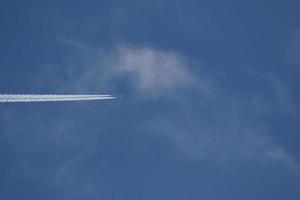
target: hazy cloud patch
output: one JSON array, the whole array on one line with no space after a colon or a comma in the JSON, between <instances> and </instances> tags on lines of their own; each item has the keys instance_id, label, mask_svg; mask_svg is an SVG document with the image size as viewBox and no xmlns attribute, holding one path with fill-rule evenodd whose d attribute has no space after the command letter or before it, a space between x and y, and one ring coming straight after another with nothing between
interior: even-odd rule
<instances>
[{"instance_id":1,"label":"hazy cloud patch","mask_svg":"<svg viewBox=\"0 0 300 200\"><path fill-rule=\"evenodd\" d=\"M282 112L293 112L293 101L283 82L276 79L271 81L264 77L270 84L268 92L274 94L275 99L271 99L268 95L254 92L249 92L244 95L233 95L231 91L222 86L223 82L206 67L175 51L170 51L144 46L120 45L110 49L99 48L95 49L89 48L73 39L63 44L73 46L78 50L75 55L69 57L64 65L48 66L45 74L43 66L37 80L33 81L37 89L41 89L45 80L49 88L57 88L57 91L65 93L69 91L85 93L115 93L124 92L123 85L127 87L125 98L135 92L135 101L126 99L127 113L139 103L146 107L134 113L140 117L138 125L134 120L138 117L128 117L126 121L136 125L132 126L122 125L126 132L138 132L147 136L154 136L162 141L167 140L166 144L175 157L180 158L215 163L220 166L237 166L241 163L269 163L273 165L281 165L297 173L299 166L298 161L286 150L279 144L274 142L267 121L268 117L273 114L278 106L282 106ZM90 182L77 174L78 167L83 165L82 157L96 151L100 141L96 133L106 131L105 124L94 130L77 129L78 121L74 126L74 120L63 115L43 121L35 116L31 115L25 121L25 114L19 115L15 118L16 110L11 110L2 116L4 122L18 123L18 127L5 127L7 144L19 160L15 163L22 168L23 172L35 180L38 175L53 187L60 188L70 198L80 194L100 195L93 190L96 183ZM59 160L50 160L49 167L44 168L38 159L40 155L35 149L45 152L58 154L64 151ZM102 113L111 117L112 124L118 123L120 112L120 107L111 107ZM31 134L25 136L24 131L29 125ZM114 126L109 126L110 131L121 131ZM85 106L77 106L84 110ZM54 79L49 79L49 73ZM38 126L32 125L38 121ZM122 98L117 100L121 104ZM28 121L33 124L26 124Z\"/></svg>"},{"instance_id":2,"label":"hazy cloud patch","mask_svg":"<svg viewBox=\"0 0 300 200\"><path fill-rule=\"evenodd\" d=\"M280 105L284 110L281 112L293 113L294 109L291 96L285 86L280 80L268 75L259 77L269 84L268 93L274 94L276 98L272 100L267 94L249 92L241 96L232 95L230 90L222 88L222 82L206 67L193 62L178 52L162 50L143 46L121 45L106 51L102 49L97 53L92 54L97 56L93 65L85 70L76 80L76 84L82 87L93 88L89 85L100 85L108 87L118 79L127 80L128 87L144 97L159 98L168 97L181 112L157 112L152 116L148 116L140 126L140 130L166 136L183 152L192 157L200 159L207 159L212 158L220 161L246 159L259 159L263 162L268 160L278 164L279 160L291 169L297 168L297 162L278 145L273 144L266 120ZM201 69L195 72L194 68ZM185 91L193 91L186 94Z\"/></svg>"},{"instance_id":3,"label":"hazy cloud patch","mask_svg":"<svg viewBox=\"0 0 300 200\"><path fill-rule=\"evenodd\" d=\"M116 75L122 74L126 74L130 77L132 82L132 86L136 88L140 92L144 94L157 95L164 95L164 93L173 92L176 90L187 88L195 84L196 80L195 78L188 69L188 67L185 62L184 58L178 54L174 52L162 51L144 47L138 48L118 47L116 52L116 56L115 71Z\"/></svg>"}]
</instances>

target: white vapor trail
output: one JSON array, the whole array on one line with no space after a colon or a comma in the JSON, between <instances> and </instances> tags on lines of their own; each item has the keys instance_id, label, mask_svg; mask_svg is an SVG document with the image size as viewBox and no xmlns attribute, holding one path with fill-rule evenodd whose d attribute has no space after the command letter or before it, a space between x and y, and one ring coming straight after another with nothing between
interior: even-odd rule
<instances>
[{"instance_id":1,"label":"white vapor trail","mask_svg":"<svg viewBox=\"0 0 300 200\"><path fill-rule=\"evenodd\" d=\"M77 95L79 94L71 95L67 95L49 94L0 94L0 103L19 102L50 102L69 101L79 101L94 100L98 100L113 99L116 98L110 95Z\"/></svg>"}]
</instances>

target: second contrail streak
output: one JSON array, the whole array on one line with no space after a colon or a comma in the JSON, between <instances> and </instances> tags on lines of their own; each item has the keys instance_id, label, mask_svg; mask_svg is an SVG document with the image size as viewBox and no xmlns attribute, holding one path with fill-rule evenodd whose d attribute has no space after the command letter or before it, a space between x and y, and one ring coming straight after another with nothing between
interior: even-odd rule
<instances>
[{"instance_id":1,"label":"second contrail streak","mask_svg":"<svg viewBox=\"0 0 300 200\"><path fill-rule=\"evenodd\" d=\"M19 102L49 102L68 101L79 101L96 100L100 100L112 99L116 98L110 95L68 95L48 94L0 94L0 103Z\"/></svg>"}]
</instances>

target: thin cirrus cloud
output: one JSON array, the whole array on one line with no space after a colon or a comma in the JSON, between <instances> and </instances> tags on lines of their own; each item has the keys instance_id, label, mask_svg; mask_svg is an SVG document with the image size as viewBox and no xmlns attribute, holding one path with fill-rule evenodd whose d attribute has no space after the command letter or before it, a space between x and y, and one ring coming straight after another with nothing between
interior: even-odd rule
<instances>
[{"instance_id":1,"label":"thin cirrus cloud","mask_svg":"<svg viewBox=\"0 0 300 200\"><path fill-rule=\"evenodd\" d=\"M154 95L158 95L163 93L172 92L192 86L196 80L187 68L185 63L185 59L179 54L172 52L157 50L149 48L134 48L126 47L122 46L117 48L116 53L117 58L115 63L114 72L116 74L128 74L132 82L132 86L140 92L145 94L146 93Z\"/></svg>"},{"instance_id":2,"label":"thin cirrus cloud","mask_svg":"<svg viewBox=\"0 0 300 200\"><path fill-rule=\"evenodd\" d=\"M100 56L102 61L97 63L86 71L76 80L78 85L96 85L100 83L106 85L112 84L116 78L128 79L130 88L137 92L140 96L159 99L166 98L172 101L176 109L172 108L173 112L159 111L152 116L147 116L139 126L140 131L167 137L182 154L193 158L210 160L219 163L229 162L233 163L242 159L272 163L279 163L294 171L298 168L298 162L279 144L275 144L272 139L266 118L275 111L277 106L283 106L284 100L290 98L288 92L277 91L278 87L268 80L270 76L260 77L270 84L268 92L281 94L277 99L267 103L270 99L267 95L248 91L246 98L232 95L232 91L224 89L216 76L203 66L191 66L190 59L177 52L137 46L121 45L112 50L105 52L105 56ZM281 81L276 79L276 84L285 85ZM196 72L191 70L195 68L201 69ZM287 113L294 108L288 107ZM205 71L205 76L198 71ZM185 91L193 91L186 94Z\"/></svg>"},{"instance_id":3,"label":"thin cirrus cloud","mask_svg":"<svg viewBox=\"0 0 300 200\"><path fill-rule=\"evenodd\" d=\"M140 95L146 97L161 97L187 90L196 86L204 92L205 92L207 84L199 84L199 81L204 81L204 79L198 79L191 71L191 69L187 69L187 65L188 59L176 52L172 51L167 51L146 47L138 47L127 45L121 45L111 50L100 50L98 54L94 52L98 50L78 49L83 51L83 55L89 54L89 58L83 58L83 60L89 59L90 66L87 66L83 73L74 78L74 82L68 85L75 85L75 90L98 90L94 86L108 88L118 80L126 81L128 84L131 91L135 91ZM91 59L93 64L90 64ZM119 84L115 87L118 88ZM78 48L76 44L75 48Z\"/></svg>"},{"instance_id":4,"label":"thin cirrus cloud","mask_svg":"<svg viewBox=\"0 0 300 200\"><path fill-rule=\"evenodd\" d=\"M141 104L148 105L151 110L151 115L141 107L139 123L134 122L135 117L127 118L127 123L137 124L133 127L127 125L125 131L146 133L145 137L156 137L165 143L170 152L178 159L189 159L214 163L223 168L231 168L240 163L250 162L258 164L281 165L294 172L299 172L299 163L280 143L276 143L273 139L266 120L267 116L273 113L278 104L284 103L283 98L284 93L280 92L281 96L277 101L269 102L267 96L255 93L249 93L246 98L234 96L231 91L224 89L216 76L207 68L194 62L177 52L138 46L122 45L110 50L101 50L100 53L88 48L80 48L80 52L85 51L80 55L88 62L76 65L59 67L67 71L80 69L80 74L73 74L64 85L72 86L72 88L64 88L63 91L92 91L96 88L109 88L118 79L128 80L128 87L137 94L136 99L142 98L133 102L129 99L120 102L129 108L136 106L136 101L142 101ZM91 151L90 146L97 146L97 139L86 140L86 135L74 132L76 141L85 141L84 145L77 143L72 143L60 140L61 146L68 147L80 147L76 154L81 155ZM60 178L49 178L60 187L68 180L69 173L64 170L59 170L52 176ZM60 123L60 119L51 123L51 127L60 127L59 135L69 138L70 129L66 128L66 123ZM173 102L157 109L157 104L163 100ZM57 130L48 129L47 138L57 134ZM120 113L112 108L109 113L114 121L114 113ZM69 165L62 161L60 169L64 169ZM115 127L110 127L111 131L120 131ZM80 164L81 160L76 158L74 162ZM270 86L270 91L279 88ZM153 106L152 101L158 102ZM193 71L196 67L200 71ZM13 138L13 133L8 136ZM202 71L206 72L204 77ZM60 80L60 76L56 76Z\"/></svg>"},{"instance_id":5,"label":"thin cirrus cloud","mask_svg":"<svg viewBox=\"0 0 300 200\"><path fill-rule=\"evenodd\" d=\"M95 152L99 144L98 131L107 131L116 132L121 130L115 124L119 123L117 115L120 115L120 108L130 111L138 102L142 105L139 109L138 116L129 116L125 122L135 126L119 125L128 133L137 132L145 134L145 138L154 136L164 143L166 147L176 159L183 159L201 161L215 164L223 169L233 169L241 163L254 163L258 165L281 166L295 173L299 173L299 162L281 144L274 141L266 118L274 113L279 105L287 102L284 98L289 92L282 92L282 87L270 86L270 92L280 89L278 99L270 102L268 97L261 94L248 92L247 98L231 95L232 92L223 88L219 79L205 67L193 62L200 70L208 72L204 76L198 71L193 71L195 66L190 66L189 59L177 52L146 47L126 46L115 47L115 49L94 53L89 50L80 48L82 55L87 62L82 64L60 67L67 71L80 69L80 75L69 77L68 82L63 84L73 87L62 89L66 91L91 91L95 88L108 88L118 79L128 79L128 87L137 94L133 103L130 98L119 101L122 107L111 107L107 111L101 110L102 114L110 117L114 125L103 124L97 128L97 132L78 131L78 127L64 116L57 116L46 124L41 121L40 129L36 128L30 133L23 136L19 134L20 125L13 129L9 127L7 137L8 144L12 146L17 144L23 148L16 148L21 161L18 165L31 177L35 174L49 174L47 170L51 171L50 175L44 178L51 184L67 192L70 199L79 194L90 192L89 185L94 186L87 180L83 180L78 172L85 161L84 158ZM36 160L31 157L32 152L38 148L49 152L46 147L61 152L66 152L62 156L62 161L58 161L57 166L54 170L44 169L35 170ZM11 123L16 118L8 112L4 120ZM28 146L25 141L37 141L42 141ZM28 127L24 120L23 129ZM171 103L160 105L162 101ZM53 77L62 79L59 74ZM276 79L280 85L284 84ZM43 144L42 149L38 144ZM139 123L135 122L139 117ZM24 154L24 148L28 153ZM39 176L35 175L39 181ZM48 72L45 76L49 76Z\"/></svg>"}]
</instances>

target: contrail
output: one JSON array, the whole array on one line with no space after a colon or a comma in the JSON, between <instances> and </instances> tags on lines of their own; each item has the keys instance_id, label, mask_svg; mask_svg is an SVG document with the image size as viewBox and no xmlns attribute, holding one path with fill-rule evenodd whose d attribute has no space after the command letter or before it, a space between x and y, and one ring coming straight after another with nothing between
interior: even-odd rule
<instances>
[{"instance_id":1,"label":"contrail","mask_svg":"<svg viewBox=\"0 0 300 200\"><path fill-rule=\"evenodd\" d=\"M76 95L78 94L72 95L67 95L49 94L0 94L0 103L19 102L50 102L69 101L77 101L96 100L100 100L113 99L116 98L110 95Z\"/></svg>"}]
</instances>

